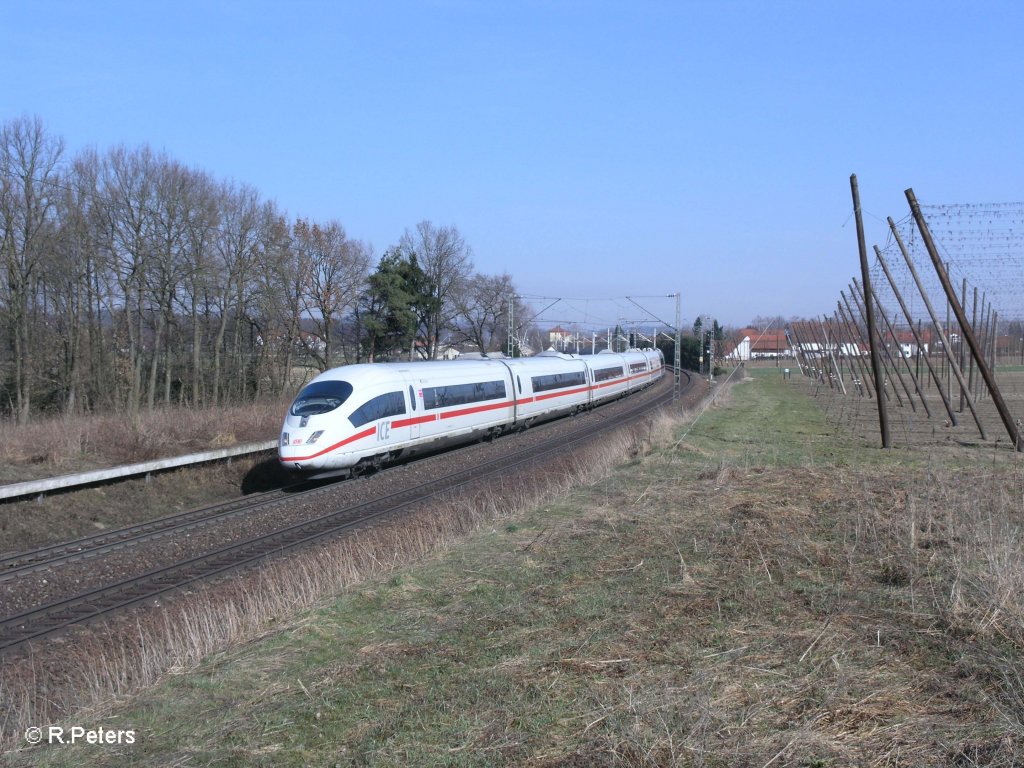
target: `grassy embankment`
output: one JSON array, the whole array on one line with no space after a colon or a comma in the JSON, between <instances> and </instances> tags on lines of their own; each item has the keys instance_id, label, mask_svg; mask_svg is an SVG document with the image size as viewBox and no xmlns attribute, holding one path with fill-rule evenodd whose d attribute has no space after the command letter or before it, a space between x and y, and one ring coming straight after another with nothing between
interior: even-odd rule
<instances>
[{"instance_id":1,"label":"grassy embankment","mask_svg":"<svg viewBox=\"0 0 1024 768\"><path fill-rule=\"evenodd\" d=\"M1009 765L1020 761L1024 692L1020 670L1024 625L1019 558L1022 468L1011 453L928 448L886 452L834 433L799 381L783 382L771 368L732 389L695 424L677 424L648 451L586 487L477 533L424 563L363 584L257 641L215 656L112 711L77 718L76 724L136 730L136 744L118 747L49 747L7 756L16 764L165 765L677 765L694 766Z\"/></svg>"}]
</instances>

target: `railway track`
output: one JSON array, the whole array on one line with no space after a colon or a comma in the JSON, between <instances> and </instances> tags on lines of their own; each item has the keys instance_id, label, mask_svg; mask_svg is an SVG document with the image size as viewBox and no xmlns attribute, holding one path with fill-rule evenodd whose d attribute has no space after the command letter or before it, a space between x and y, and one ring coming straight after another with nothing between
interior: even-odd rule
<instances>
[{"instance_id":1,"label":"railway track","mask_svg":"<svg viewBox=\"0 0 1024 768\"><path fill-rule=\"evenodd\" d=\"M126 547L211 525L230 517L248 513L291 496L294 489L303 485L299 484L244 497L208 507L183 512L66 542L61 542L34 550L0 557L0 582L6 581L65 564L98 556Z\"/></svg>"},{"instance_id":2,"label":"railway track","mask_svg":"<svg viewBox=\"0 0 1024 768\"><path fill-rule=\"evenodd\" d=\"M109 614L146 603L188 586L252 566L259 562L396 515L411 506L480 481L498 477L528 465L545 461L603 433L625 426L671 401L673 395L670 386L666 391L618 413L614 420L596 420L565 438L462 469L412 487L352 505L162 567L142 573L0 619L0 654ZM195 527L212 525L224 519L281 504L292 504L310 495L328 492L329 488L317 487L300 490L294 488L277 490L201 510L196 510L13 556L0 560L0 580L7 580L85 558L96 557L160 537L175 536Z\"/></svg>"}]
</instances>

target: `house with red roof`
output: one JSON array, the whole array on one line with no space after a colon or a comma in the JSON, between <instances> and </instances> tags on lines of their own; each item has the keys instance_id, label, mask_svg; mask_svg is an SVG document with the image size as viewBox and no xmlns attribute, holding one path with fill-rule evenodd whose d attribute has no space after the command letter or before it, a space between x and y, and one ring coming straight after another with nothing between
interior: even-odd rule
<instances>
[{"instance_id":1,"label":"house with red roof","mask_svg":"<svg viewBox=\"0 0 1024 768\"><path fill-rule=\"evenodd\" d=\"M781 329L771 329L763 331L753 328L744 328L737 332L732 340L727 344L724 355L725 359L737 360L772 359L792 356L792 351L785 331Z\"/></svg>"}]
</instances>

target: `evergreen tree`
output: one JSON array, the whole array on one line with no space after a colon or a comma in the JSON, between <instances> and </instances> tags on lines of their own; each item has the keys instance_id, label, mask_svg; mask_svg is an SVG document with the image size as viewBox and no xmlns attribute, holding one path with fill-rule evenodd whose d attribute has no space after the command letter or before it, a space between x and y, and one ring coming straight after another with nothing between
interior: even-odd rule
<instances>
[{"instance_id":1,"label":"evergreen tree","mask_svg":"<svg viewBox=\"0 0 1024 768\"><path fill-rule=\"evenodd\" d=\"M419 265L415 253L405 257L394 249L384 254L375 272L369 276L367 290L363 293L359 306L359 318L361 329L360 343L362 351L371 363L379 357L392 357L404 350L410 349L415 342L416 330L425 306L432 300L427 277Z\"/></svg>"}]
</instances>

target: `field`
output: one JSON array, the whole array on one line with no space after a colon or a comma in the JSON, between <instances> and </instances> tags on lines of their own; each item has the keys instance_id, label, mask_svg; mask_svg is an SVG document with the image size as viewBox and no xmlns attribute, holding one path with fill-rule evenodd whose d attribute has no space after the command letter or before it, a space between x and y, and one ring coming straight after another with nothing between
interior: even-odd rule
<instances>
[{"instance_id":1,"label":"field","mask_svg":"<svg viewBox=\"0 0 1024 768\"><path fill-rule=\"evenodd\" d=\"M1019 560L1024 467L1006 446L931 438L883 452L869 428L857 429L813 383L767 367L741 383L722 383L713 406L658 425L644 442L624 446L618 463L572 490L485 520L471 536L455 539L409 565L398 564L301 614L268 619L258 637L165 675L154 687L76 716L66 724L133 731L135 744L27 747L5 756L12 765L227 765L842 766L1010 766L1024 761L1023 568Z\"/></svg>"},{"instance_id":2,"label":"field","mask_svg":"<svg viewBox=\"0 0 1024 768\"><path fill-rule=\"evenodd\" d=\"M943 375L941 363L935 358L935 366L944 382L945 399L953 412L952 419L942 397L923 364L918 364L923 397L916 393L913 380L904 368L902 382L893 376L886 403L893 445L922 447L926 445L959 444L976 446L984 442L995 448L1006 448L1012 444L991 397L982 391L984 386L979 373L965 369L964 376L969 385L974 384L973 410L969 401L963 397L957 379L947 372ZM829 420L840 425L853 434L867 439L869 444L880 445L880 432L876 400L859 396L847 378L845 395L826 383L818 382L814 387L814 396L824 399ZM1024 417L1024 367L1017 365L1000 365L996 370L996 380L1008 409L1017 421Z\"/></svg>"}]
</instances>

